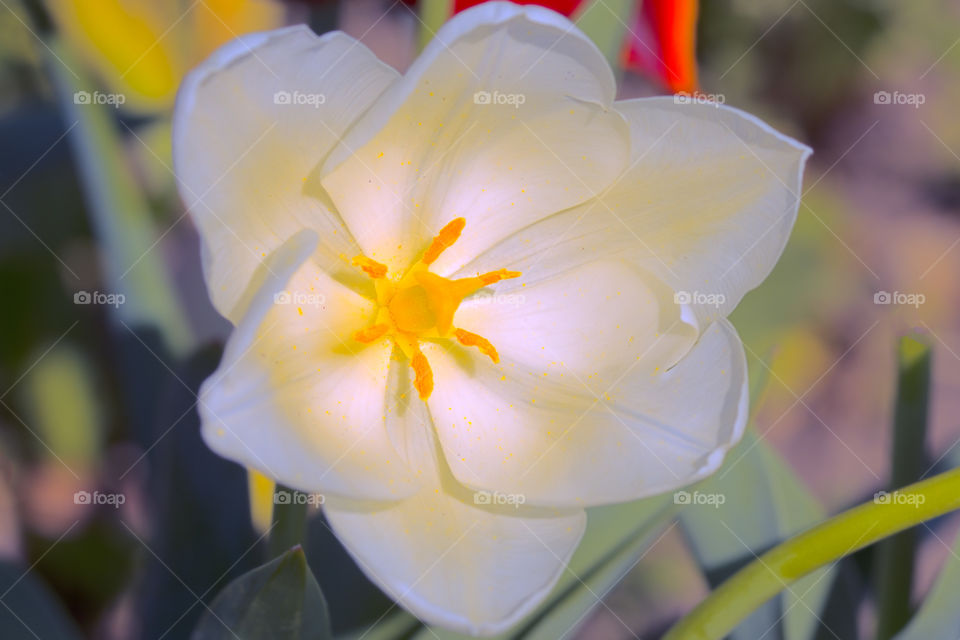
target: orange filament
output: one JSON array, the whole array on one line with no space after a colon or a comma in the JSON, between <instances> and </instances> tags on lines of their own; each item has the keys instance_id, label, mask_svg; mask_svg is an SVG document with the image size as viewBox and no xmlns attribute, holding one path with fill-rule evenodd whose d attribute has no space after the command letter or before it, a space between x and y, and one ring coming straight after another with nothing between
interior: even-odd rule
<instances>
[{"instance_id":1,"label":"orange filament","mask_svg":"<svg viewBox=\"0 0 960 640\"><path fill-rule=\"evenodd\" d=\"M465 226L465 218L456 218L441 229L419 260L400 279L388 278L388 266L359 254L352 262L375 280L378 310L374 324L354 333L353 338L362 343L371 343L388 334L408 359L415 375L413 385L422 400L428 399L434 388L433 372L419 345L421 339L454 338L464 346L475 347L495 363L499 362L498 352L488 340L479 335L453 326L454 316L464 298L485 287L506 279L520 277L520 272L503 269L460 279L449 279L430 272L429 265L458 240Z\"/></svg>"},{"instance_id":2,"label":"orange filament","mask_svg":"<svg viewBox=\"0 0 960 640\"><path fill-rule=\"evenodd\" d=\"M390 326L384 323L369 326L354 333L353 338L362 343L371 343L384 335L390 330Z\"/></svg>"},{"instance_id":3,"label":"orange filament","mask_svg":"<svg viewBox=\"0 0 960 640\"><path fill-rule=\"evenodd\" d=\"M477 347L481 352L489 357L495 363L499 363L499 356L494 346L485 338L477 334L461 329L456 329L454 335L458 342L463 345L469 347Z\"/></svg>"},{"instance_id":4,"label":"orange filament","mask_svg":"<svg viewBox=\"0 0 960 640\"><path fill-rule=\"evenodd\" d=\"M384 278L388 271L387 266L374 260L362 255L357 255L352 260L352 264L359 267L369 276L374 279Z\"/></svg>"},{"instance_id":5,"label":"orange filament","mask_svg":"<svg viewBox=\"0 0 960 640\"><path fill-rule=\"evenodd\" d=\"M421 351L417 350L411 359L411 365L415 374L414 386L422 400L428 399L433 389L434 383L432 370L426 358Z\"/></svg>"},{"instance_id":6,"label":"orange filament","mask_svg":"<svg viewBox=\"0 0 960 640\"><path fill-rule=\"evenodd\" d=\"M465 226L466 222L464 218L460 217L453 220L441 229L439 233L435 236L431 244L424 253L421 261L426 265L432 264L444 251L455 243L459 238Z\"/></svg>"}]
</instances>

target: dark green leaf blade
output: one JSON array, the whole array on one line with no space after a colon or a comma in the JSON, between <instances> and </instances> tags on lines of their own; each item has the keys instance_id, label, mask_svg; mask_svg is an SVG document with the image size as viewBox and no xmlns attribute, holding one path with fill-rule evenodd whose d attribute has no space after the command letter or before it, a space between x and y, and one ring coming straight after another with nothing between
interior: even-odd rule
<instances>
[{"instance_id":1,"label":"dark green leaf blade","mask_svg":"<svg viewBox=\"0 0 960 640\"><path fill-rule=\"evenodd\" d=\"M302 548L296 547L268 563L242 576L231 583L218 595L204 615L192 636L192 640L256 640L260 639L283 640L331 640L329 613L321 590L308 566Z\"/></svg>"}]
</instances>

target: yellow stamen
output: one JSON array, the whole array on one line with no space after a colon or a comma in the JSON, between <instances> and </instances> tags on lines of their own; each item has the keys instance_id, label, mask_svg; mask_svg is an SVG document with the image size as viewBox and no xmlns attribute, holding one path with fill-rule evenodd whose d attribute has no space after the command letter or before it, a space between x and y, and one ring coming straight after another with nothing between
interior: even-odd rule
<instances>
[{"instance_id":1,"label":"yellow stamen","mask_svg":"<svg viewBox=\"0 0 960 640\"><path fill-rule=\"evenodd\" d=\"M364 343L370 343L378 339L384 335L390 330L390 325L383 323L385 324L376 324L357 331L353 336L354 340Z\"/></svg>"},{"instance_id":2,"label":"yellow stamen","mask_svg":"<svg viewBox=\"0 0 960 640\"><path fill-rule=\"evenodd\" d=\"M441 229L423 255L421 260L423 264L428 265L432 264L444 251L455 243L459 238L465 226L466 222L464 218L460 217L453 220Z\"/></svg>"},{"instance_id":3,"label":"yellow stamen","mask_svg":"<svg viewBox=\"0 0 960 640\"><path fill-rule=\"evenodd\" d=\"M477 347L481 352L489 357L495 363L499 363L499 356L494 346L485 338L477 334L461 329L456 329L454 335L458 342L463 345L469 347Z\"/></svg>"},{"instance_id":4,"label":"yellow stamen","mask_svg":"<svg viewBox=\"0 0 960 640\"><path fill-rule=\"evenodd\" d=\"M387 266L374 260L362 255L358 255L352 259L352 263L354 266L358 266L369 276L374 279L384 278L387 273Z\"/></svg>"},{"instance_id":5,"label":"yellow stamen","mask_svg":"<svg viewBox=\"0 0 960 640\"><path fill-rule=\"evenodd\" d=\"M465 226L464 218L456 218L442 228L422 256L401 278L387 278L388 267L361 254L353 258L353 263L375 280L378 311L373 324L354 333L354 339L363 343L372 343L387 334L408 359L414 372L413 384L421 399L426 400L432 393L434 386L433 372L427 359L420 350L420 341L424 339L453 338L466 347L475 347L495 363L499 362L498 352L489 340L479 335L453 326L454 315L462 302L466 297L485 287L506 279L520 277L520 272L503 269L460 279L449 279L430 272L429 265L458 240Z\"/></svg>"},{"instance_id":6,"label":"yellow stamen","mask_svg":"<svg viewBox=\"0 0 960 640\"><path fill-rule=\"evenodd\" d=\"M415 373L414 386L418 392L419 396L422 400L428 399L433 389L433 373L428 361L419 348L413 355L411 359L411 366Z\"/></svg>"}]
</instances>

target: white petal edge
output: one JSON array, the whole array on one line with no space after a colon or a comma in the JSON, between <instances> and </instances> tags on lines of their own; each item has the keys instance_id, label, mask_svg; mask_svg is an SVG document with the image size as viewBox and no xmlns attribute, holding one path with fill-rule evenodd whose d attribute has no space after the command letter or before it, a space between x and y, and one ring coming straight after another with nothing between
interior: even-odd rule
<instances>
[{"instance_id":1,"label":"white petal edge","mask_svg":"<svg viewBox=\"0 0 960 640\"><path fill-rule=\"evenodd\" d=\"M173 118L174 171L181 195L202 237L204 270L211 299L220 313L236 324L239 320L236 304L258 264L285 240L301 229L312 228L321 236L316 258L328 271L349 278L357 276L338 256L352 253L357 247L326 195L314 170L353 122L400 75L382 63L362 44L339 31L317 36L303 25L241 36L223 46L186 76L177 98Z\"/></svg>"},{"instance_id":2,"label":"white petal edge","mask_svg":"<svg viewBox=\"0 0 960 640\"><path fill-rule=\"evenodd\" d=\"M385 428L386 383L391 347L388 341L362 346L349 344L351 331L364 326L373 315L373 303L333 280L313 263L316 233L302 230L277 249L256 273L249 292L244 297L245 309L241 322L228 341L218 370L202 385L198 403L204 440L220 455L257 470L276 481L303 491L368 499L395 499L419 491L420 484L393 446Z\"/></svg>"},{"instance_id":3,"label":"white petal edge","mask_svg":"<svg viewBox=\"0 0 960 640\"><path fill-rule=\"evenodd\" d=\"M602 256L625 256L655 274L681 294L703 302L689 304L701 327L729 314L744 295L767 277L784 249L797 214L804 164L811 151L808 147L780 133L750 114L725 105L676 103L674 97L658 97L615 102L631 126L632 160L626 172L598 197L525 228L465 265L457 276L505 267L522 271L527 283L550 277ZM767 176L757 180L759 170Z\"/></svg>"},{"instance_id":4,"label":"white petal edge","mask_svg":"<svg viewBox=\"0 0 960 640\"><path fill-rule=\"evenodd\" d=\"M324 165L324 185L365 253L396 270L405 270L426 247L434 233L456 216L467 220L465 234L433 265L436 273L446 274L519 228L594 196L615 178L627 164L629 132L623 118L612 108L615 85L610 67L593 43L564 17L540 7L490 2L460 13L447 23L400 81L391 86L330 155ZM513 106L496 103L496 95L522 96L524 102ZM475 97L484 91L493 102L484 104Z\"/></svg>"},{"instance_id":5,"label":"white petal edge","mask_svg":"<svg viewBox=\"0 0 960 640\"><path fill-rule=\"evenodd\" d=\"M393 363L391 394L401 400L390 427L407 455L409 465L420 468L429 479L421 493L399 502L379 503L334 499L324 502L324 512L331 527L365 574L391 597L426 623L477 636L489 636L505 631L531 612L552 590L581 539L586 525L586 514L581 510L536 509L523 506L477 504L476 494L453 480L436 446L429 415L422 402L414 396L405 362Z\"/></svg>"},{"instance_id":6,"label":"white petal edge","mask_svg":"<svg viewBox=\"0 0 960 640\"><path fill-rule=\"evenodd\" d=\"M476 360L472 368L464 368L463 360L434 345L424 351L434 368L436 386L429 402L448 462L459 481L476 489L523 493L528 504L559 507L590 506L627 501L667 492L704 478L719 467L727 450L738 442L745 428L749 398L745 355L738 335L725 319L707 326L697 342L675 366L665 371L651 371L642 365L629 370L611 385L595 391L576 381L541 383L538 368L522 372Z\"/></svg>"}]
</instances>

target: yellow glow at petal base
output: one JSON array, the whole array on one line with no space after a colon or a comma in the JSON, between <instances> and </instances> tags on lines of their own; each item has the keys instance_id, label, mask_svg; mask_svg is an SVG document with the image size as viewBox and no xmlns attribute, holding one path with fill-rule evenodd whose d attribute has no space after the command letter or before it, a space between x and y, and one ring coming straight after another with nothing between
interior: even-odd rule
<instances>
[{"instance_id":1,"label":"yellow glow at petal base","mask_svg":"<svg viewBox=\"0 0 960 640\"><path fill-rule=\"evenodd\" d=\"M490 341L477 334L453 326L454 316L463 299L484 287L506 279L520 277L520 272L503 269L475 276L453 280L429 272L429 265L458 240L466 225L464 218L456 218L441 229L418 261L396 283L387 279L387 266L360 254L351 261L378 283L377 292L379 309L376 323L354 333L354 339L362 343L370 343L388 334L409 360L415 374L414 385L421 399L428 399L433 389L433 372L419 345L420 339L454 338L462 345L477 348L495 363L499 361L499 355Z\"/></svg>"}]
</instances>

